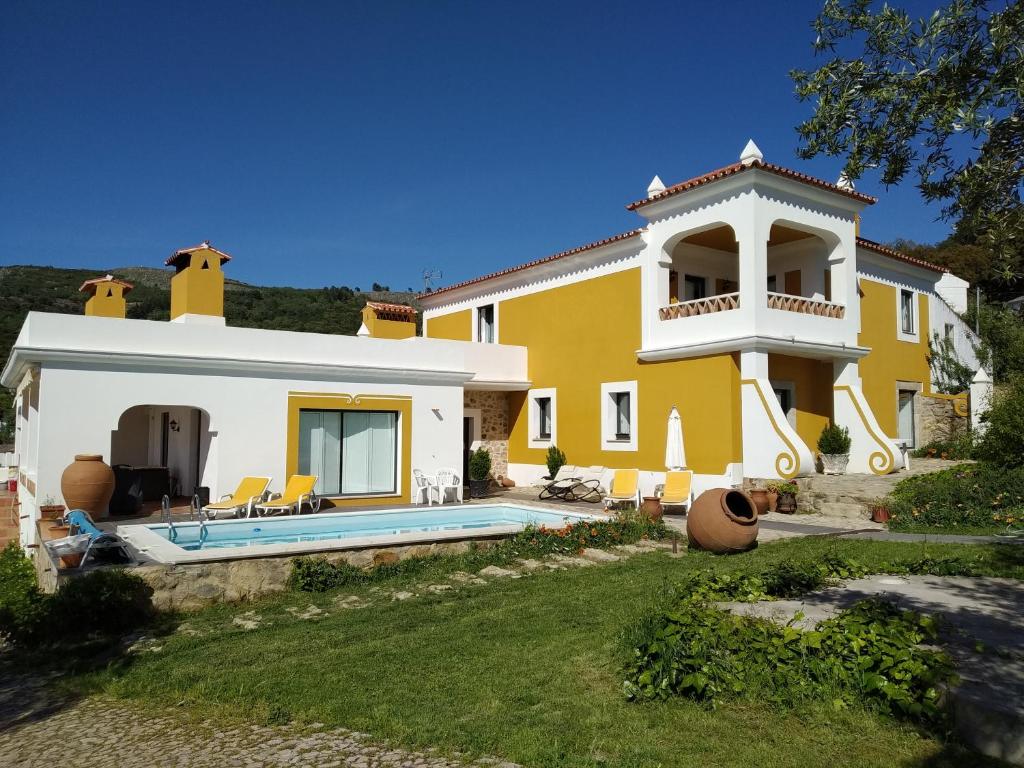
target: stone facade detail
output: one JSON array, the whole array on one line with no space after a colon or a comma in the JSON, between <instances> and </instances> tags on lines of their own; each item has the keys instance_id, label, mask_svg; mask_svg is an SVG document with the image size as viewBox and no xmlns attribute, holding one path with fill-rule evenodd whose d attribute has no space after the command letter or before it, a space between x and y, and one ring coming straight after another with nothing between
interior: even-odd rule
<instances>
[{"instance_id":1,"label":"stone facade detail","mask_svg":"<svg viewBox=\"0 0 1024 768\"><path fill-rule=\"evenodd\" d=\"M466 390L464 394L464 409L479 409L481 418L480 431L480 446L486 448L490 451L492 463L492 477L507 476L508 470L509 421L508 393L503 392L472 390Z\"/></svg>"},{"instance_id":2,"label":"stone facade detail","mask_svg":"<svg viewBox=\"0 0 1024 768\"><path fill-rule=\"evenodd\" d=\"M927 395L920 393L914 398L917 445L918 449L934 442L945 442L963 434L969 427L967 400L966 396Z\"/></svg>"}]
</instances>

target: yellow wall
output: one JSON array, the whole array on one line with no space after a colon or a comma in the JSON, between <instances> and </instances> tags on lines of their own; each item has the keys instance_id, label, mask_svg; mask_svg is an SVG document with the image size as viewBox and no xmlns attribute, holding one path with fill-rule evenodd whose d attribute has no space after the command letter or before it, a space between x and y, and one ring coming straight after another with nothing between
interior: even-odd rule
<instances>
[{"instance_id":1,"label":"yellow wall","mask_svg":"<svg viewBox=\"0 0 1024 768\"><path fill-rule=\"evenodd\" d=\"M416 323L412 316L408 321L387 320L379 318L373 308L367 306L362 309L362 319L372 338L397 339L403 339L412 337L416 335Z\"/></svg>"},{"instance_id":2,"label":"yellow wall","mask_svg":"<svg viewBox=\"0 0 1024 768\"><path fill-rule=\"evenodd\" d=\"M922 384L924 393L930 392L930 369L928 363L928 345L929 321L927 295L918 294L918 314L919 342L900 341L898 337L897 288L861 277L860 284L863 294L861 301L861 332L858 339L860 345L869 347L873 350L860 361L859 367L864 394L881 428L890 436L897 435L897 381L916 382Z\"/></svg>"},{"instance_id":3,"label":"yellow wall","mask_svg":"<svg viewBox=\"0 0 1024 768\"><path fill-rule=\"evenodd\" d=\"M556 439L569 463L663 471L667 417L673 404L681 411L688 466L700 473L723 473L728 463L741 461L739 371L737 358L728 354L686 360L651 363L639 362L634 353L641 345L640 272L637 268L503 301L499 308L499 343L528 346L529 376L534 388L556 388ZM603 451L601 447L601 382L632 381L638 381L638 451ZM546 450L528 448L529 431L527 394L510 393L510 462L544 465ZM435 335L434 327L428 323L428 333ZM463 321L468 335L469 317Z\"/></svg>"},{"instance_id":4,"label":"yellow wall","mask_svg":"<svg viewBox=\"0 0 1024 768\"><path fill-rule=\"evenodd\" d=\"M201 250L190 254L190 265L173 276L171 282L171 320L183 314L195 314L217 316L224 316L224 277L220 262L220 257L214 252L207 250Z\"/></svg>"},{"instance_id":5,"label":"yellow wall","mask_svg":"<svg viewBox=\"0 0 1024 768\"><path fill-rule=\"evenodd\" d=\"M769 354L769 376L772 381L792 382L795 389L796 430L802 441L814 452L821 432L828 424L832 416L833 400L833 365L831 361L824 361L774 354Z\"/></svg>"},{"instance_id":6,"label":"yellow wall","mask_svg":"<svg viewBox=\"0 0 1024 768\"><path fill-rule=\"evenodd\" d=\"M86 301L84 315L114 318L126 318L126 301L123 294L124 287L118 283L109 282L96 285L95 294Z\"/></svg>"},{"instance_id":7,"label":"yellow wall","mask_svg":"<svg viewBox=\"0 0 1024 768\"><path fill-rule=\"evenodd\" d=\"M472 311L468 309L426 319L424 335L428 337L433 338L467 341L472 341Z\"/></svg>"},{"instance_id":8,"label":"yellow wall","mask_svg":"<svg viewBox=\"0 0 1024 768\"><path fill-rule=\"evenodd\" d=\"M411 499L411 453L413 424L411 415L412 407L412 397L335 393L313 393L289 392L288 399L286 458L286 468L288 477L298 473L299 419L300 409L334 410L376 410L397 411L400 415L399 429L402 442L401 453L401 466L397 467L399 494L363 496L345 498L333 497L323 497L322 508L365 505L409 503Z\"/></svg>"}]
</instances>

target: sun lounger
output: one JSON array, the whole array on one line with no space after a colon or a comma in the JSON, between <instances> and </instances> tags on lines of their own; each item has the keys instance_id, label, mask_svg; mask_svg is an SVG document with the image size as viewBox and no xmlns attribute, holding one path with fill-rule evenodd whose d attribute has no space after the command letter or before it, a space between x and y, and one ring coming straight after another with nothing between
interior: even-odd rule
<instances>
[{"instance_id":1,"label":"sun lounger","mask_svg":"<svg viewBox=\"0 0 1024 768\"><path fill-rule=\"evenodd\" d=\"M219 501L205 505L202 509L209 519L216 519L219 513L233 514L237 517L242 517L244 512L244 517L252 517L254 505L263 500L271 480L270 477L247 476L242 479L234 493L223 495Z\"/></svg>"},{"instance_id":2,"label":"sun lounger","mask_svg":"<svg viewBox=\"0 0 1024 768\"><path fill-rule=\"evenodd\" d=\"M684 507L685 511L688 511L693 501L693 491L692 486L693 472L689 470L671 471L666 473L666 479L660 496L662 507Z\"/></svg>"},{"instance_id":3,"label":"sun lounger","mask_svg":"<svg viewBox=\"0 0 1024 768\"><path fill-rule=\"evenodd\" d=\"M292 475L289 479L282 494L272 495L268 501L255 504L254 508L258 515L293 514L301 514L303 505L308 505L313 513L318 512L320 500L314 493L314 488L319 476Z\"/></svg>"},{"instance_id":4,"label":"sun lounger","mask_svg":"<svg viewBox=\"0 0 1024 768\"><path fill-rule=\"evenodd\" d=\"M543 486L538 498L542 500L559 499L566 500L566 496L570 493L574 485L581 480L579 468L574 465L563 464L552 479Z\"/></svg>"},{"instance_id":5,"label":"sun lounger","mask_svg":"<svg viewBox=\"0 0 1024 768\"><path fill-rule=\"evenodd\" d=\"M66 514L65 519L70 528L71 535L44 543L55 559L77 555L82 555L77 567L82 568L89 564L127 564L136 562L125 541L116 534L106 532L98 528L85 510L74 510Z\"/></svg>"},{"instance_id":6,"label":"sun lounger","mask_svg":"<svg viewBox=\"0 0 1024 768\"><path fill-rule=\"evenodd\" d=\"M605 492L601 484L602 478L606 471L605 467L596 465L581 471L580 478L570 489L567 495L567 500L584 501L591 503L596 503L602 500Z\"/></svg>"},{"instance_id":7,"label":"sun lounger","mask_svg":"<svg viewBox=\"0 0 1024 768\"><path fill-rule=\"evenodd\" d=\"M604 498L606 509L617 503L633 503L636 509L639 509L640 503L639 480L639 469L620 469L615 470L609 492Z\"/></svg>"}]
</instances>

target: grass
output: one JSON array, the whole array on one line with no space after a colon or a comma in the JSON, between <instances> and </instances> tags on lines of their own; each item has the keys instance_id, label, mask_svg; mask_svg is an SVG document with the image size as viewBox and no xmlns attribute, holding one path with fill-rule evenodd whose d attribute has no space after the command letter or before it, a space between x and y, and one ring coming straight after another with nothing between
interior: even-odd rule
<instances>
[{"instance_id":1,"label":"grass","mask_svg":"<svg viewBox=\"0 0 1024 768\"><path fill-rule=\"evenodd\" d=\"M704 567L719 572L757 571L785 557L817 558L834 549L869 566L923 556L978 556L977 567L994 575L1024 578L1024 553L1020 548L802 540L775 543L744 555L722 558L696 552L675 560L662 553L638 556L618 563L509 579L402 602L390 602L380 586L364 585L325 595L290 594L242 606L218 606L189 618L189 626L203 634L168 636L160 652L136 656L99 673L72 678L70 685L132 699L150 707L181 706L198 717L274 722L290 719L347 727L413 747L435 746L476 755L494 755L529 766L654 766L661 765L772 766L937 766L986 763L911 727L862 711L810 706L791 712L759 704L728 704L711 713L688 701L651 704L628 704L622 696L622 658L615 658L621 631L646 608L661 585ZM373 606L356 610L338 610L332 601L341 593L377 598ZM314 604L330 613L316 621L296 621L285 609ZM267 622L261 628L245 632L232 623L234 616L253 610ZM388 586L399 587L413 577L399 574Z\"/></svg>"}]
</instances>

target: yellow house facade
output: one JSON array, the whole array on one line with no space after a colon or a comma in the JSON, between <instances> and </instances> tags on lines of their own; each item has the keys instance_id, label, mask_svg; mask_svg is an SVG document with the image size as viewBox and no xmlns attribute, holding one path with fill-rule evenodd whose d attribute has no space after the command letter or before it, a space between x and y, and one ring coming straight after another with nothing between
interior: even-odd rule
<instances>
[{"instance_id":1,"label":"yellow house facade","mask_svg":"<svg viewBox=\"0 0 1024 768\"><path fill-rule=\"evenodd\" d=\"M687 464L706 486L748 478L790 478L815 472L817 438L830 420L849 428L852 440L850 471L888 473L903 467L905 450L915 444L914 404L932 392L928 344L934 333L953 334L970 350L970 334L953 305L966 300L966 284L942 270L859 237L860 214L875 200L842 181L834 185L766 162L751 141L738 163L668 188L656 176L645 198L627 206L645 221L636 230L421 296L425 337L527 347L529 388L491 393L494 408L507 410L507 434L485 436L479 443L499 446L508 458L498 468L518 482L534 482L544 474L547 447L557 444L572 465L640 468L652 484L665 469L666 420L673 405L682 416Z\"/></svg>"}]
</instances>

